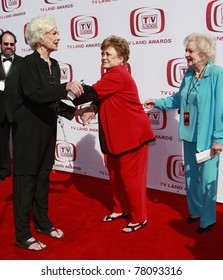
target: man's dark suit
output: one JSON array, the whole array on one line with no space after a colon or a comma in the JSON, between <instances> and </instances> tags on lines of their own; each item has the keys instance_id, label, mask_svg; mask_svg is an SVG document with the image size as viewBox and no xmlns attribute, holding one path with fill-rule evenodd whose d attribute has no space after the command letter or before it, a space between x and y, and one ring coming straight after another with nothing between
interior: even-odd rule
<instances>
[{"instance_id":1,"label":"man's dark suit","mask_svg":"<svg viewBox=\"0 0 223 280\"><path fill-rule=\"evenodd\" d=\"M11 125L13 121L13 114L18 102L18 88L17 84L18 84L19 71L23 58L15 54L11 66L6 76L1 59L0 62L0 80L5 81L5 87L4 91L0 91L0 181L11 174L11 164L10 149L10 145L9 141L10 139L10 135Z\"/></svg>"}]
</instances>

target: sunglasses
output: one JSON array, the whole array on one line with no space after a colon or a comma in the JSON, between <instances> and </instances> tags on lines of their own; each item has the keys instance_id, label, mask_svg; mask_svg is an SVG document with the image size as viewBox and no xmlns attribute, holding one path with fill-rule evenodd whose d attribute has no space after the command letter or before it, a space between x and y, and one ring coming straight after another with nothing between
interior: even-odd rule
<instances>
[{"instance_id":1,"label":"sunglasses","mask_svg":"<svg viewBox=\"0 0 223 280\"><path fill-rule=\"evenodd\" d=\"M6 46L10 45L11 46L15 46L15 43L12 43L4 42L3 45Z\"/></svg>"}]
</instances>

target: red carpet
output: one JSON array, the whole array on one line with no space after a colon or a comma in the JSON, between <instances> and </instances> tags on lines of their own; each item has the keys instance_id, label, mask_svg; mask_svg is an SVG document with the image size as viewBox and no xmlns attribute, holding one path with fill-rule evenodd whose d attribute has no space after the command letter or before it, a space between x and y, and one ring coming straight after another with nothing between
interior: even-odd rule
<instances>
[{"instance_id":1,"label":"red carpet","mask_svg":"<svg viewBox=\"0 0 223 280\"><path fill-rule=\"evenodd\" d=\"M12 207L12 179L8 178L0 184L0 260L7 260L196 260L223 260L223 244L222 240L223 230L223 204L217 204L217 222L213 230L207 234L199 235L195 233L198 224L189 225L184 222L188 215L185 196L151 189L147 190L148 204L148 225L135 233L125 234L121 230L128 222L122 219L109 223L104 223L100 220L111 210L111 193L108 181L96 178L56 171L51 173L50 200L50 216L54 223L65 232L65 237L59 241L47 236L39 235L33 230L34 235L49 246L46 250L39 252L34 252L19 248L14 245L15 240L13 224Z\"/></svg>"}]
</instances>

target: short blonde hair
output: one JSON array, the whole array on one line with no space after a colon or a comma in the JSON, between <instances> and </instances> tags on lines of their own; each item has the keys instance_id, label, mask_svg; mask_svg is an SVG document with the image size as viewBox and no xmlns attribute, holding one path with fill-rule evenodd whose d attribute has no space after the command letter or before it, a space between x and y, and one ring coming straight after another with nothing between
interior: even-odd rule
<instances>
[{"instance_id":1,"label":"short blonde hair","mask_svg":"<svg viewBox=\"0 0 223 280\"><path fill-rule=\"evenodd\" d=\"M185 46L190 42L194 42L196 46L197 49L202 53L204 57L203 58L205 64L209 62L213 62L215 61L216 51L216 40L214 37L207 34L193 33L189 35L184 39L184 46Z\"/></svg>"},{"instance_id":2,"label":"short blonde hair","mask_svg":"<svg viewBox=\"0 0 223 280\"><path fill-rule=\"evenodd\" d=\"M39 43L43 42L44 35L49 32L54 28L56 27L56 24L55 19L53 15L42 15L32 19L28 24L26 30L25 36L28 44L29 44L32 49L35 49L36 45Z\"/></svg>"},{"instance_id":3,"label":"short blonde hair","mask_svg":"<svg viewBox=\"0 0 223 280\"><path fill-rule=\"evenodd\" d=\"M108 47L112 47L117 51L118 55L122 56L124 60L123 59L123 64L127 64L127 62L129 58L130 53L129 44L124 38L115 35L111 35L105 39L104 40L101 45L101 50L107 49Z\"/></svg>"}]
</instances>

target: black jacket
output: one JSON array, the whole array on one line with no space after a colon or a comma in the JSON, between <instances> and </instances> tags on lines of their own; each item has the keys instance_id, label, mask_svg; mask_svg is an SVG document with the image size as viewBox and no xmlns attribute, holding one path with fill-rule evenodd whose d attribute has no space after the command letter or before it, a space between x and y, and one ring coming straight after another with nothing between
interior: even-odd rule
<instances>
[{"instance_id":1,"label":"black jacket","mask_svg":"<svg viewBox=\"0 0 223 280\"><path fill-rule=\"evenodd\" d=\"M17 175L36 175L42 170L51 169L54 162L55 146L56 142L57 120L58 114L70 119L74 118L75 107L66 104L60 100L67 97L66 87L66 83L62 84L60 82L60 70L58 62L54 59L51 58L51 68L53 72L50 76L48 65L40 56L38 52L34 51L31 55L24 57L20 72L19 83L19 99L18 106L16 110L13 125L13 147L14 173Z\"/></svg>"},{"instance_id":2,"label":"black jacket","mask_svg":"<svg viewBox=\"0 0 223 280\"><path fill-rule=\"evenodd\" d=\"M4 122L3 121L6 115L8 119L11 123L13 121L13 117L14 111L18 104L18 81L20 69L22 62L23 58L22 57L15 54L14 57L11 67L6 77L2 64L0 60L0 80L5 80L5 89L4 91L0 91L0 122Z\"/></svg>"}]
</instances>

